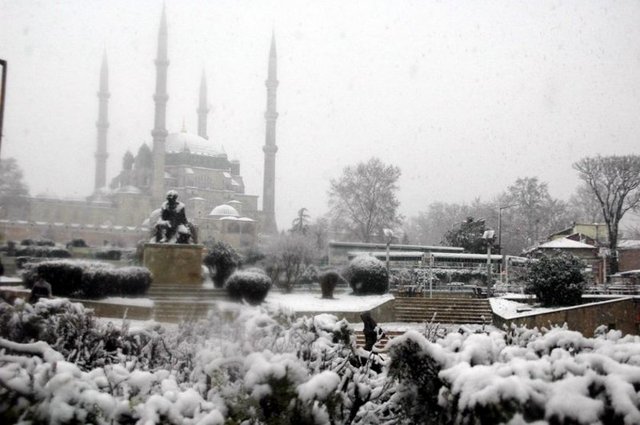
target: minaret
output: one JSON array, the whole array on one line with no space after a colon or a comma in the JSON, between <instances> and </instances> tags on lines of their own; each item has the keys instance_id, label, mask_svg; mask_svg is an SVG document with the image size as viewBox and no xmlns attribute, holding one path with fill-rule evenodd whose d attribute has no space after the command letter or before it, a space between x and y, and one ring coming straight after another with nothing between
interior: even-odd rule
<instances>
[{"instance_id":1,"label":"minaret","mask_svg":"<svg viewBox=\"0 0 640 425\"><path fill-rule=\"evenodd\" d=\"M277 75L277 61L276 50L275 35L273 32L269 56L268 77L265 83L267 88L267 106L265 114L266 126L265 144L263 150L265 154L264 161L263 200L264 227L263 231L268 234L273 234L277 233L277 227L275 219L275 155L278 149L276 145L276 122L278 115L276 108L276 92L278 84Z\"/></svg>"},{"instance_id":2,"label":"minaret","mask_svg":"<svg viewBox=\"0 0 640 425\"><path fill-rule=\"evenodd\" d=\"M166 129L166 105L169 97L167 93L167 70L169 63L167 52L167 28L165 8L163 5L161 21L158 38L158 44L157 57L155 61L156 69L156 90L153 97L155 104L155 108L154 127L151 133L153 140L153 173L152 194L155 204L164 199L165 184L164 186L165 162L165 142L168 133Z\"/></svg>"},{"instance_id":3,"label":"minaret","mask_svg":"<svg viewBox=\"0 0 640 425\"><path fill-rule=\"evenodd\" d=\"M105 50L103 56L100 74L99 90L97 94L99 101L98 119L96 123L97 131L97 149L95 155L96 160L95 177L95 191L101 188L106 186L106 163L108 155L107 150L107 133L109 125L108 118L108 100L110 96L108 85L108 72L107 55Z\"/></svg>"},{"instance_id":4,"label":"minaret","mask_svg":"<svg viewBox=\"0 0 640 425\"><path fill-rule=\"evenodd\" d=\"M199 95L199 105L197 110L198 118L198 135L203 138L208 139L207 132L207 117L209 110L207 99L207 93L206 76L204 70L203 70L201 79Z\"/></svg>"}]
</instances>

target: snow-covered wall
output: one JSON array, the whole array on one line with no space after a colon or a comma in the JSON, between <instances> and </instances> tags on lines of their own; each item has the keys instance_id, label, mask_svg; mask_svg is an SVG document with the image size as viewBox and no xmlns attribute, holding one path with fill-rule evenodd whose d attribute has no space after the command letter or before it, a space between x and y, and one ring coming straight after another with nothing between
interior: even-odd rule
<instances>
[{"instance_id":1,"label":"snow-covered wall","mask_svg":"<svg viewBox=\"0 0 640 425\"><path fill-rule=\"evenodd\" d=\"M537 327L548 327L552 324L562 326L565 322L570 329L580 332L584 335L589 337L594 335L594 330L601 325L606 325L611 329L616 329L625 334L639 334L640 300L634 297L626 297L617 299L585 304L577 306L555 309L551 311L525 313L517 315L517 317L497 314L494 308L493 321L494 325L500 328L504 325L514 324L530 328Z\"/></svg>"}]
</instances>

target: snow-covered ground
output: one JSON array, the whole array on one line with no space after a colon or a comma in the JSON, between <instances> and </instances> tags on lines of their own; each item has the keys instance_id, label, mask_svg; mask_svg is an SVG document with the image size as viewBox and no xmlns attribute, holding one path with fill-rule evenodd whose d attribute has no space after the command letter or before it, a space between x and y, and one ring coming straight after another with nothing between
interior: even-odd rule
<instances>
[{"instance_id":1,"label":"snow-covered ground","mask_svg":"<svg viewBox=\"0 0 640 425\"><path fill-rule=\"evenodd\" d=\"M154 307L155 304L153 300L148 298L141 298L119 297L110 297L97 300L90 300L94 303L99 303L120 305L144 307Z\"/></svg>"},{"instance_id":2,"label":"snow-covered ground","mask_svg":"<svg viewBox=\"0 0 640 425\"><path fill-rule=\"evenodd\" d=\"M303 292L287 294L271 291L265 301L267 306L288 309L297 312L351 312L368 311L395 298L390 294L378 295L362 295L358 296L350 293L340 293L334 294L334 299L322 299L320 293L307 292Z\"/></svg>"}]
</instances>

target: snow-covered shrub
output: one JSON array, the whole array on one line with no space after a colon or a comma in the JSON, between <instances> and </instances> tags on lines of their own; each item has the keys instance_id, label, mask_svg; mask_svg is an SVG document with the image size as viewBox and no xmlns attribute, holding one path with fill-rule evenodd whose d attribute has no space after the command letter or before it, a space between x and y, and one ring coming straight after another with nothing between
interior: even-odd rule
<instances>
[{"instance_id":1,"label":"snow-covered shrub","mask_svg":"<svg viewBox=\"0 0 640 425\"><path fill-rule=\"evenodd\" d=\"M116 268L107 263L71 260L59 260L28 264L23 276L24 283L27 288L31 288L39 276L51 284L53 294L59 296L68 296L92 298L97 298L112 295L136 295L145 293L151 282L151 275L147 268L133 267Z\"/></svg>"},{"instance_id":2,"label":"snow-covered shrub","mask_svg":"<svg viewBox=\"0 0 640 425\"><path fill-rule=\"evenodd\" d=\"M151 274L148 269L141 267L124 267L122 268L90 268L83 272L81 290L84 296L91 298L98 298L113 295L141 295L145 293L151 284L152 280Z\"/></svg>"},{"instance_id":3,"label":"snow-covered shrub","mask_svg":"<svg viewBox=\"0 0 640 425\"><path fill-rule=\"evenodd\" d=\"M331 299L333 298L333 293L335 288L338 283L342 278L338 272L334 270L330 270L323 272L319 275L318 280L321 288L322 298Z\"/></svg>"},{"instance_id":4,"label":"snow-covered shrub","mask_svg":"<svg viewBox=\"0 0 640 425\"><path fill-rule=\"evenodd\" d=\"M250 304L257 305L263 302L267 295L272 285L271 279L265 272L260 269L254 268L244 270L236 271L226 281L225 286L230 297L235 300L244 300Z\"/></svg>"},{"instance_id":5,"label":"snow-covered shrub","mask_svg":"<svg viewBox=\"0 0 640 425\"><path fill-rule=\"evenodd\" d=\"M389 278L390 286L395 288L413 284L413 278L411 270L406 268L401 268L399 269L391 269Z\"/></svg>"},{"instance_id":6,"label":"snow-covered shrub","mask_svg":"<svg viewBox=\"0 0 640 425\"><path fill-rule=\"evenodd\" d=\"M388 403L388 408L396 408L399 418L410 423L461 424L534 423L547 424L640 423L640 401L635 390L640 386L640 336L622 336L620 332L599 330L597 338L585 338L580 333L562 328L547 330L519 328L513 326L508 333L470 334L451 333L433 343L416 332L410 332L391 341L388 347L390 355L389 374L400 381ZM422 379L426 375L431 379Z\"/></svg>"},{"instance_id":7,"label":"snow-covered shrub","mask_svg":"<svg viewBox=\"0 0 640 425\"><path fill-rule=\"evenodd\" d=\"M51 284L53 294L59 296L68 296L78 292L82 285L82 276L86 266L85 262L72 260L61 260L59 261L53 260L36 263L27 264L23 275L23 282L29 290L34 284L39 276ZM100 267L110 267L112 266L100 263Z\"/></svg>"},{"instance_id":8,"label":"snow-covered shrub","mask_svg":"<svg viewBox=\"0 0 640 425\"><path fill-rule=\"evenodd\" d=\"M44 245L45 246L33 245L29 245L25 246L22 246L16 249L15 254L16 256L25 257L50 258L70 258L71 254L68 250L59 247Z\"/></svg>"},{"instance_id":9,"label":"snow-covered shrub","mask_svg":"<svg viewBox=\"0 0 640 425\"><path fill-rule=\"evenodd\" d=\"M438 394L443 384L438 376L443 366L436 360L430 346L424 336L414 331L410 331L392 344L389 353L389 376L401 382L394 396L394 401L400 408L397 413L404 419L412 423L440 423L440 410L438 406Z\"/></svg>"},{"instance_id":10,"label":"snow-covered shrub","mask_svg":"<svg viewBox=\"0 0 640 425\"><path fill-rule=\"evenodd\" d=\"M135 357L139 362L145 359L143 347L151 342L152 337L148 334L142 337L138 334L128 333L126 329L119 329L112 326L98 326L91 312L84 309L81 303L72 303L66 299L44 299L33 305L20 302L14 305L0 304L0 338L19 343L29 343L33 341L46 342L66 360L77 364L81 369L86 370L123 360Z\"/></svg>"},{"instance_id":11,"label":"snow-covered shrub","mask_svg":"<svg viewBox=\"0 0 640 425\"><path fill-rule=\"evenodd\" d=\"M347 269L347 278L351 287L355 294L361 295L368 294L383 294L387 292L389 287L389 276L384 263L372 256L366 255L360 255L351 260Z\"/></svg>"},{"instance_id":12,"label":"snow-covered shrub","mask_svg":"<svg viewBox=\"0 0 640 425\"><path fill-rule=\"evenodd\" d=\"M232 246L222 241L218 241L211 246L208 253L203 260L204 265L208 267L210 271L215 288L222 288L225 282L240 264L240 257Z\"/></svg>"},{"instance_id":13,"label":"snow-covered shrub","mask_svg":"<svg viewBox=\"0 0 640 425\"><path fill-rule=\"evenodd\" d=\"M372 424L390 421L390 408L379 408L390 392L383 375L372 372L368 359L352 346L353 336L347 322L325 315L294 320L281 312L268 313L257 308L224 304L214 309L207 320L182 324L177 330L160 334L152 328L134 332L123 329L119 338L108 338L109 344L118 348L109 352L106 342L99 351L110 360L87 368L66 357L56 344L15 342L0 337L0 423L81 423L250 424ZM48 323L66 322L56 318L50 307L65 300L46 300L33 306L25 305L29 315L42 304L49 313ZM98 346L100 342L83 340L81 335L78 350L84 345ZM102 324L95 323L97 334L104 333ZM72 343L72 335L60 334Z\"/></svg>"},{"instance_id":14,"label":"snow-covered shrub","mask_svg":"<svg viewBox=\"0 0 640 425\"><path fill-rule=\"evenodd\" d=\"M30 239L23 239L20 244L20 245L25 246L29 246L54 247L55 245L54 241L53 241L49 239L40 239L36 240Z\"/></svg>"},{"instance_id":15,"label":"snow-covered shrub","mask_svg":"<svg viewBox=\"0 0 640 425\"><path fill-rule=\"evenodd\" d=\"M66 244L67 248L88 248L88 246L85 241L86 240L77 238L72 240Z\"/></svg>"},{"instance_id":16,"label":"snow-covered shrub","mask_svg":"<svg viewBox=\"0 0 640 425\"><path fill-rule=\"evenodd\" d=\"M579 304L584 290L584 277L582 273L584 265L580 259L569 254L562 253L551 255L544 255L536 261L529 262L527 266L527 271L525 279L525 292L531 294L535 294L538 300L545 306L566 305L572 305Z\"/></svg>"},{"instance_id":17,"label":"snow-covered shrub","mask_svg":"<svg viewBox=\"0 0 640 425\"><path fill-rule=\"evenodd\" d=\"M319 282L319 280L321 273L317 266L313 264L309 264L304 270L300 276L299 280L298 280L300 284L305 284L307 285Z\"/></svg>"},{"instance_id":18,"label":"snow-covered shrub","mask_svg":"<svg viewBox=\"0 0 640 425\"><path fill-rule=\"evenodd\" d=\"M94 255L96 259L103 260L119 261L122 257L122 251L117 249L111 249L107 250L94 252L96 253Z\"/></svg>"}]
</instances>

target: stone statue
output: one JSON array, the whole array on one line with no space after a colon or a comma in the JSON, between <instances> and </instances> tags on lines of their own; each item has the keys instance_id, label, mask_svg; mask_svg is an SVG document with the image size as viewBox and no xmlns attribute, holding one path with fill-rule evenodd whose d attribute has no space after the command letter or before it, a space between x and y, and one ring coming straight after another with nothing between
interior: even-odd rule
<instances>
[{"instance_id":1,"label":"stone statue","mask_svg":"<svg viewBox=\"0 0 640 425\"><path fill-rule=\"evenodd\" d=\"M166 201L162 203L160 217L155 226L155 243L170 243L189 244L190 237L195 242L195 227L186 219L185 207L182 202L177 201L178 195L174 189L167 192Z\"/></svg>"}]
</instances>

